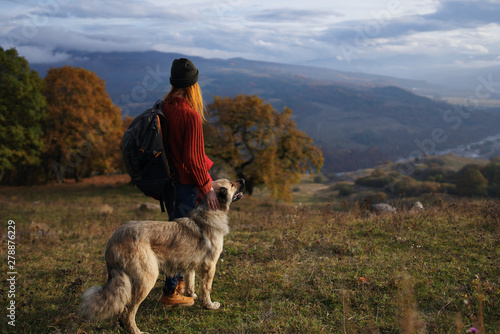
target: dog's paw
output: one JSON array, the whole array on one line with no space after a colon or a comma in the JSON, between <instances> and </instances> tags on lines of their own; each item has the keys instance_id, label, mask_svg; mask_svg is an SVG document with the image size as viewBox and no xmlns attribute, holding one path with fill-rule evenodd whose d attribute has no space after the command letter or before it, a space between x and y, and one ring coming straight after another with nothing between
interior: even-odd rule
<instances>
[{"instance_id":1,"label":"dog's paw","mask_svg":"<svg viewBox=\"0 0 500 334\"><path fill-rule=\"evenodd\" d=\"M196 293L194 292L190 293L192 292L187 291L185 294L186 296L191 297L195 299L199 298L198 297Z\"/></svg>"},{"instance_id":2,"label":"dog's paw","mask_svg":"<svg viewBox=\"0 0 500 334\"><path fill-rule=\"evenodd\" d=\"M208 309L212 310L216 310L220 308L220 303L218 302L212 302L211 304L207 304L204 306Z\"/></svg>"}]
</instances>

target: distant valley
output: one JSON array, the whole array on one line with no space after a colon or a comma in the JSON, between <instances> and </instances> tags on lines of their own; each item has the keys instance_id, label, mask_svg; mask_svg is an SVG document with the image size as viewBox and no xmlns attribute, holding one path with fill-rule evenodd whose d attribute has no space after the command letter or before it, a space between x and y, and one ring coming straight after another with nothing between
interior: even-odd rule
<instances>
[{"instance_id":1,"label":"distant valley","mask_svg":"<svg viewBox=\"0 0 500 334\"><path fill-rule=\"evenodd\" d=\"M500 154L497 145L483 139L500 134L500 111L493 109L486 110L473 108L463 103L456 105L422 96L439 95L441 87L427 82L356 73L351 73L313 67L299 66L235 59L224 60L190 57L200 70L200 83L206 100L209 104L214 96L235 96L239 94L258 95L279 110L286 106L293 110L297 127L311 136L322 149L325 157L324 174L370 167L388 160L394 161L409 158L419 154L434 155L476 142L474 149L479 158L487 158ZM170 53L146 52L142 53L75 53L70 61L52 64L30 64L43 77L49 67L58 67L66 65L79 66L93 71L106 82L107 91L114 102L122 108L124 114L134 116L163 96L169 89L169 71L172 60L183 55Z\"/></svg>"}]
</instances>

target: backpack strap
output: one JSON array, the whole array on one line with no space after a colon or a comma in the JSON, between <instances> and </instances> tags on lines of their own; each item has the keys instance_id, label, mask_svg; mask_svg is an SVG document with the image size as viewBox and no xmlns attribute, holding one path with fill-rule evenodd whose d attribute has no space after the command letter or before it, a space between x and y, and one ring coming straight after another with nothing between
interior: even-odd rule
<instances>
[{"instance_id":1,"label":"backpack strap","mask_svg":"<svg viewBox=\"0 0 500 334\"><path fill-rule=\"evenodd\" d=\"M165 212L165 210L164 199L162 198L159 199L161 210L161 212ZM169 217L170 219L170 214Z\"/></svg>"},{"instance_id":2,"label":"backpack strap","mask_svg":"<svg viewBox=\"0 0 500 334\"><path fill-rule=\"evenodd\" d=\"M176 193L176 188L174 184L173 180L167 184L164 188L159 198L161 210L163 212L167 211L169 218L171 222L174 218L174 213Z\"/></svg>"},{"instance_id":3,"label":"backpack strap","mask_svg":"<svg viewBox=\"0 0 500 334\"><path fill-rule=\"evenodd\" d=\"M161 194L159 199L160 203L161 211L168 213L169 219L171 222L174 218L174 213L176 193L176 189L174 184L175 172L175 168L168 154L165 154L165 156L169 177L172 179L165 186ZM158 120L160 124L160 130L162 134L163 141L164 147L164 151L167 152L166 146L168 141L168 132L166 135L163 131L163 122L166 122L166 119L163 113L163 100L157 100L154 105L153 109L157 115L161 115Z\"/></svg>"},{"instance_id":4,"label":"backpack strap","mask_svg":"<svg viewBox=\"0 0 500 334\"><path fill-rule=\"evenodd\" d=\"M163 111L163 100L157 100L154 105L153 108L156 112L160 111L163 115L162 109Z\"/></svg>"}]
</instances>

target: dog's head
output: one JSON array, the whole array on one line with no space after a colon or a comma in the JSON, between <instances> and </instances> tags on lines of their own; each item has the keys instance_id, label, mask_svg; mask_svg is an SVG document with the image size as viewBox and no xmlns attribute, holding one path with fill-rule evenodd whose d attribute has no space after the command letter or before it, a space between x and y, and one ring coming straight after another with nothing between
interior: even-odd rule
<instances>
[{"instance_id":1,"label":"dog's head","mask_svg":"<svg viewBox=\"0 0 500 334\"><path fill-rule=\"evenodd\" d=\"M245 179L239 179L235 181L230 181L226 179L220 179L213 182L212 186L217 195L221 208L228 208L231 203L240 200L243 196L243 192L245 185Z\"/></svg>"}]
</instances>

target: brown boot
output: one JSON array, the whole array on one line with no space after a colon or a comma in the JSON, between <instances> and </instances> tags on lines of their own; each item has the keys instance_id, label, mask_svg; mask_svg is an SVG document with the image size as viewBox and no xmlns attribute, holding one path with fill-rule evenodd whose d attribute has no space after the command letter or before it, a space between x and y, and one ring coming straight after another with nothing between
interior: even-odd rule
<instances>
[{"instance_id":1,"label":"brown boot","mask_svg":"<svg viewBox=\"0 0 500 334\"><path fill-rule=\"evenodd\" d=\"M184 281L185 280L179 279L178 278L178 282L176 288L176 292L177 292L182 295L184 294L186 289L186 285Z\"/></svg>"},{"instance_id":2,"label":"brown boot","mask_svg":"<svg viewBox=\"0 0 500 334\"><path fill-rule=\"evenodd\" d=\"M179 294L177 290L173 293L175 294L169 295L163 294L160 300L160 302L163 306L168 308L177 307L185 307L194 305L194 298L192 297L182 296L184 295Z\"/></svg>"}]
</instances>

